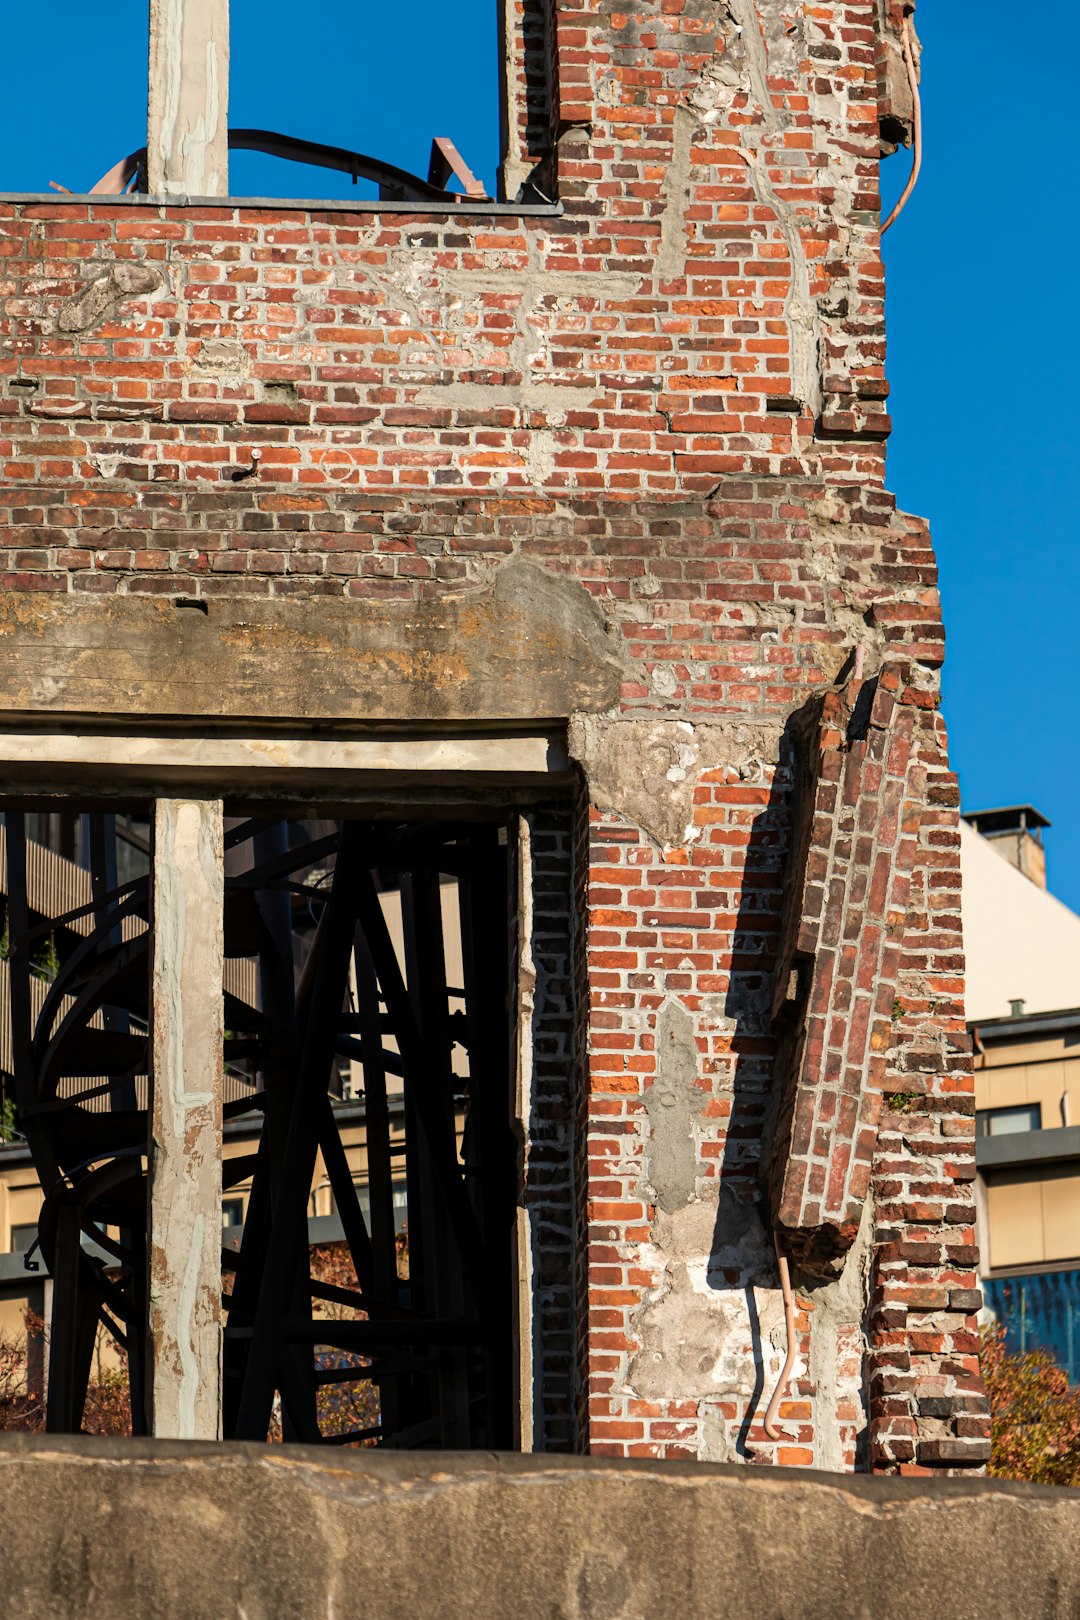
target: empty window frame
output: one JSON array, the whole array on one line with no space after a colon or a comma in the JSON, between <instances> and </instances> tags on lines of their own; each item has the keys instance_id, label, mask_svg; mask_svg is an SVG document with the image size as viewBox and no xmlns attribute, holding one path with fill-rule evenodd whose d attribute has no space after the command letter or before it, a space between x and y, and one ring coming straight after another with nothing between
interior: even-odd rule
<instances>
[{"instance_id":1,"label":"empty window frame","mask_svg":"<svg viewBox=\"0 0 1080 1620\"><path fill-rule=\"evenodd\" d=\"M237 816L225 819L222 921L222 1115L249 1133L243 1151L223 1157L224 1225L239 1228L223 1245L225 1325L221 1433L265 1438L280 1412L285 1438L406 1445L511 1446L519 1437L515 1399L518 1149L512 1122L511 1028L516 990L508 821L423 823ZM54 1286L47 1425L57 1431L78 1429L97 1333L107 1331L127 1360L134 1432L149 1429L147 1253L150 1231L154 953L167 949L154 932L152 803L105 812L69 804L62 811L7 810L4 845L7 1094L13 1098L43 1187L41 1250ZM346 1253L331 1274L313 1259L308 1230L308 1197L320 1177L330 1182ZM334 1392L332 1433L326 1433L327 1389ZM120 876L120 849L129 849L133 869Z\"/></svg>"},{"instance_id":2,"label":"empty window frame","mask_svg":"<svg viewBox=\"0 0 1080 1620\"><path fill-rule=\"evenodd\" d=\"M413 0L407 34L394 11L349 6L342 0L311 0L298 31L294 7L282 0L192 0L186 13L170 11L176 0L151 0L152 36L167 42L152 56L152 74L162 76L162 51L173 49L187 70L204 56L180 43L181 17L211 17L220 49L206 94L219 103L225 82L224 160L206 194L322 200L378 198L387 201L542 201L554 198L553 161L556 132L552 0L477 0L449 8L435 0ZM154 103L155 80L148 85L146 36L142 29L104 30L97 16L71 4L49 58L49 71L35 87L38 115L6 148L0 188L9 193L40 194L49 190L107 195L149 190L155 163L147 154L147 103ZM30 13L13 15L5 28L9 53L32 62L40 49L41 19ZM159 102L174 106L172 89Z\"/></svg>"}]
</instances>

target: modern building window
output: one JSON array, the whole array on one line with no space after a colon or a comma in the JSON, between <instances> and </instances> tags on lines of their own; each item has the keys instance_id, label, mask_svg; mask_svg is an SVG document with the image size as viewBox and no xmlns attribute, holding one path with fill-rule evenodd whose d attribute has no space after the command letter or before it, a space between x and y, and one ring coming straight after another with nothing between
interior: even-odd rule
<instances>
[{"instance_id":1,"label":"modern building window","mask_svg":"<svg viewBox=\"0 0 1080 1620\"><path fill-rule=\"evenodd\" d=\"M1041 1130L1041 1105L1035 1104L1030 1105L1026 1105L983 1110L978 1110L976 1114L976 1129L979 1136L999 1136Z\"/></svg>"},{"instance_id":2,"label":"modern building window","mask_svg":"<svg viewBox=\"0 0 1080 1620\"><path fill-rule=\"evenodd\" d=\"M10 1252L20 1254L28 1252L36 1241L38 1234L37 1222L24 1224L14 1224L11 1228Z\"/></svg>"},{"instance_id":3,"label":"modern building window","mask_svg":"<svg viewBox=\"0 0 1080 1620\"><path fill-rule=\"evenodd\" d=\"M244 1212L242 1199L226 1199L222 1206L222 1230L241 1227L243 1223Z\"/></svg>"}]
</instances>

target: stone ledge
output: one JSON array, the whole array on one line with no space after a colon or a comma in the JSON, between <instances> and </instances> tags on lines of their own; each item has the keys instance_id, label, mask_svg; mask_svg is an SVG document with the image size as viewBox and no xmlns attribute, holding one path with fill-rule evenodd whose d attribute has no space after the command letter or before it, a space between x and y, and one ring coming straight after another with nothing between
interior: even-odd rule
<instances>
[{"instance_id":1,"label":"stone ledge","mask_svg":"<svg viewBox=\"0 0 1080 1620\"><path fill-rule=\"evenodd\" d=\"M984 1480L877 1479L694 1464L483 1454L330 1453L303 1448L0 1435L0 1513L6 1610L25 1620L91 1615L100 1620L152 1613L159 1620L233 1616L265 1620L296 1614L407 1620L436 1615L486 1620L691 1620L728 1614L747 1620L835 1620L836 1616L888 1615L888 1620L972 1620L993 1614L1023 1620L1075 1613L1080 1603L1080 1493Z\"/></svg>"}]
</instances>

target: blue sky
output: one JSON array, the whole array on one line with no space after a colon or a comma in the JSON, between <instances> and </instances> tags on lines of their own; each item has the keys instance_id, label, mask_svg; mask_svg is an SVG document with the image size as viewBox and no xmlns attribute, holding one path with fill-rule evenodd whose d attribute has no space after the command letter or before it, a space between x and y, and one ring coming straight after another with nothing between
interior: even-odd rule
<instances>
[{"instance_id":1,"label":"blue sky","mask_svg":"<svg viewBox=\"0 0 1080 1620\"><path fill-rule=\"evenodd\" d=\"M449 135L477 175L493 187L498 153L496 0L399 0L397 6L378 0L231 0L230 125L263 128L382 157L426 176L432 136ZM109 0L108 7L91 7L82 0L48 0L44 6L24 8L9 2L3 7L3 42L8 63L33 64L19 79L22 107L10 85L0 170L0 190L45 191L52 179L72 190L89 189L118 159L145 144L148 25L148 0ZM235 195L353 196L375 195L362 181L354 188L349 176L241 152L231 159L230 186ZM49 35L64 44L42 55L42 14L49 18Z\"/></svg>"},{"instance_id":2,"label":"blue sky","mask_svg":"<svg viewBox=\"0 0 1080 1620\"><path fill-rule=\"evenodd\" d=\"M1043 0L1031 39L1015 34L1016 13L999 1L921 0L917 18L924 47L925 169L914 199L885 241L888 283L890 405L895 426L889 449L888 482L904 509L930 517L939 562L947 636L944 706L965 809L1031 801L1054 823L1047 837L1050 886L1080 911L1080 622L1080 553L1075 505L1080 437L1080 330L1073 294L1080 242L1074 157L1080 10L1072 0ZM902 187L909 156L902 151L885 166L890 197Z\"/></svg>"},{"instance_id":3,"label":"blue sky","mask_svg":"<svg viewBox=\"0 0 1080 1620\"><path fill-rule=\"evenodd\" d=\"M889 371L895 429L889 452L889 483L904 508L930 517L939 558L948 638L944 704L966 808L1032 801L1054 822L1048 838L1051 887L1080 910L1080 779L1075 718L1080 699L1080 566L1073 501L1080 436L1080 340L1073 288L1080 249L1073 153L1080 8L1068 0L1044 0L1030 60L1016 61L1015 10L998 1L921 0L927 159L919 191L886 242L889 296ZM448 27L446 0L405 0L396 8L363 0L233 0L232 121L353 147L425 173L432 134L450 134L479 176L492 185L497 151L495 0L463 0ZM146 0L113 0L104 11L74 0L4 10L6 60L48 69L11 80L0 174L2 189L41 191L51 179L84 189L145 138ZM347 177L294 169L245 153L233 159L233 192L359 196ZM889 197L902 187L910 157L902 151L884 167ZM66 48L42 53L43 21Z\"/></svg>"}]
</instances>

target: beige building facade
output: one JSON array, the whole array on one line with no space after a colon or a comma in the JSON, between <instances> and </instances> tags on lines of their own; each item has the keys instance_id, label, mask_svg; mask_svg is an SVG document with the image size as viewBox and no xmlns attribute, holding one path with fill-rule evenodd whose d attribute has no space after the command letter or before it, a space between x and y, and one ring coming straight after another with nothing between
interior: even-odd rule
<instances>
[{"instance_id":1,"label":"beige building facade","mask_svg":"<svg viewBox=\"0 0 1080 1620\"><path fill-rule=\"evenodd\" d=\"M1074 1381L1080 1378L1080 919L1047 890L1043 831L1048 821L1029 805L968 814L962 830L965 953L967 960L968 1011L975 1061L979 1230L983 1287L988 1307L1006 1324L1012 1349L1042 1345L1053 1350Z\"/></svg>"}]
</instances>

